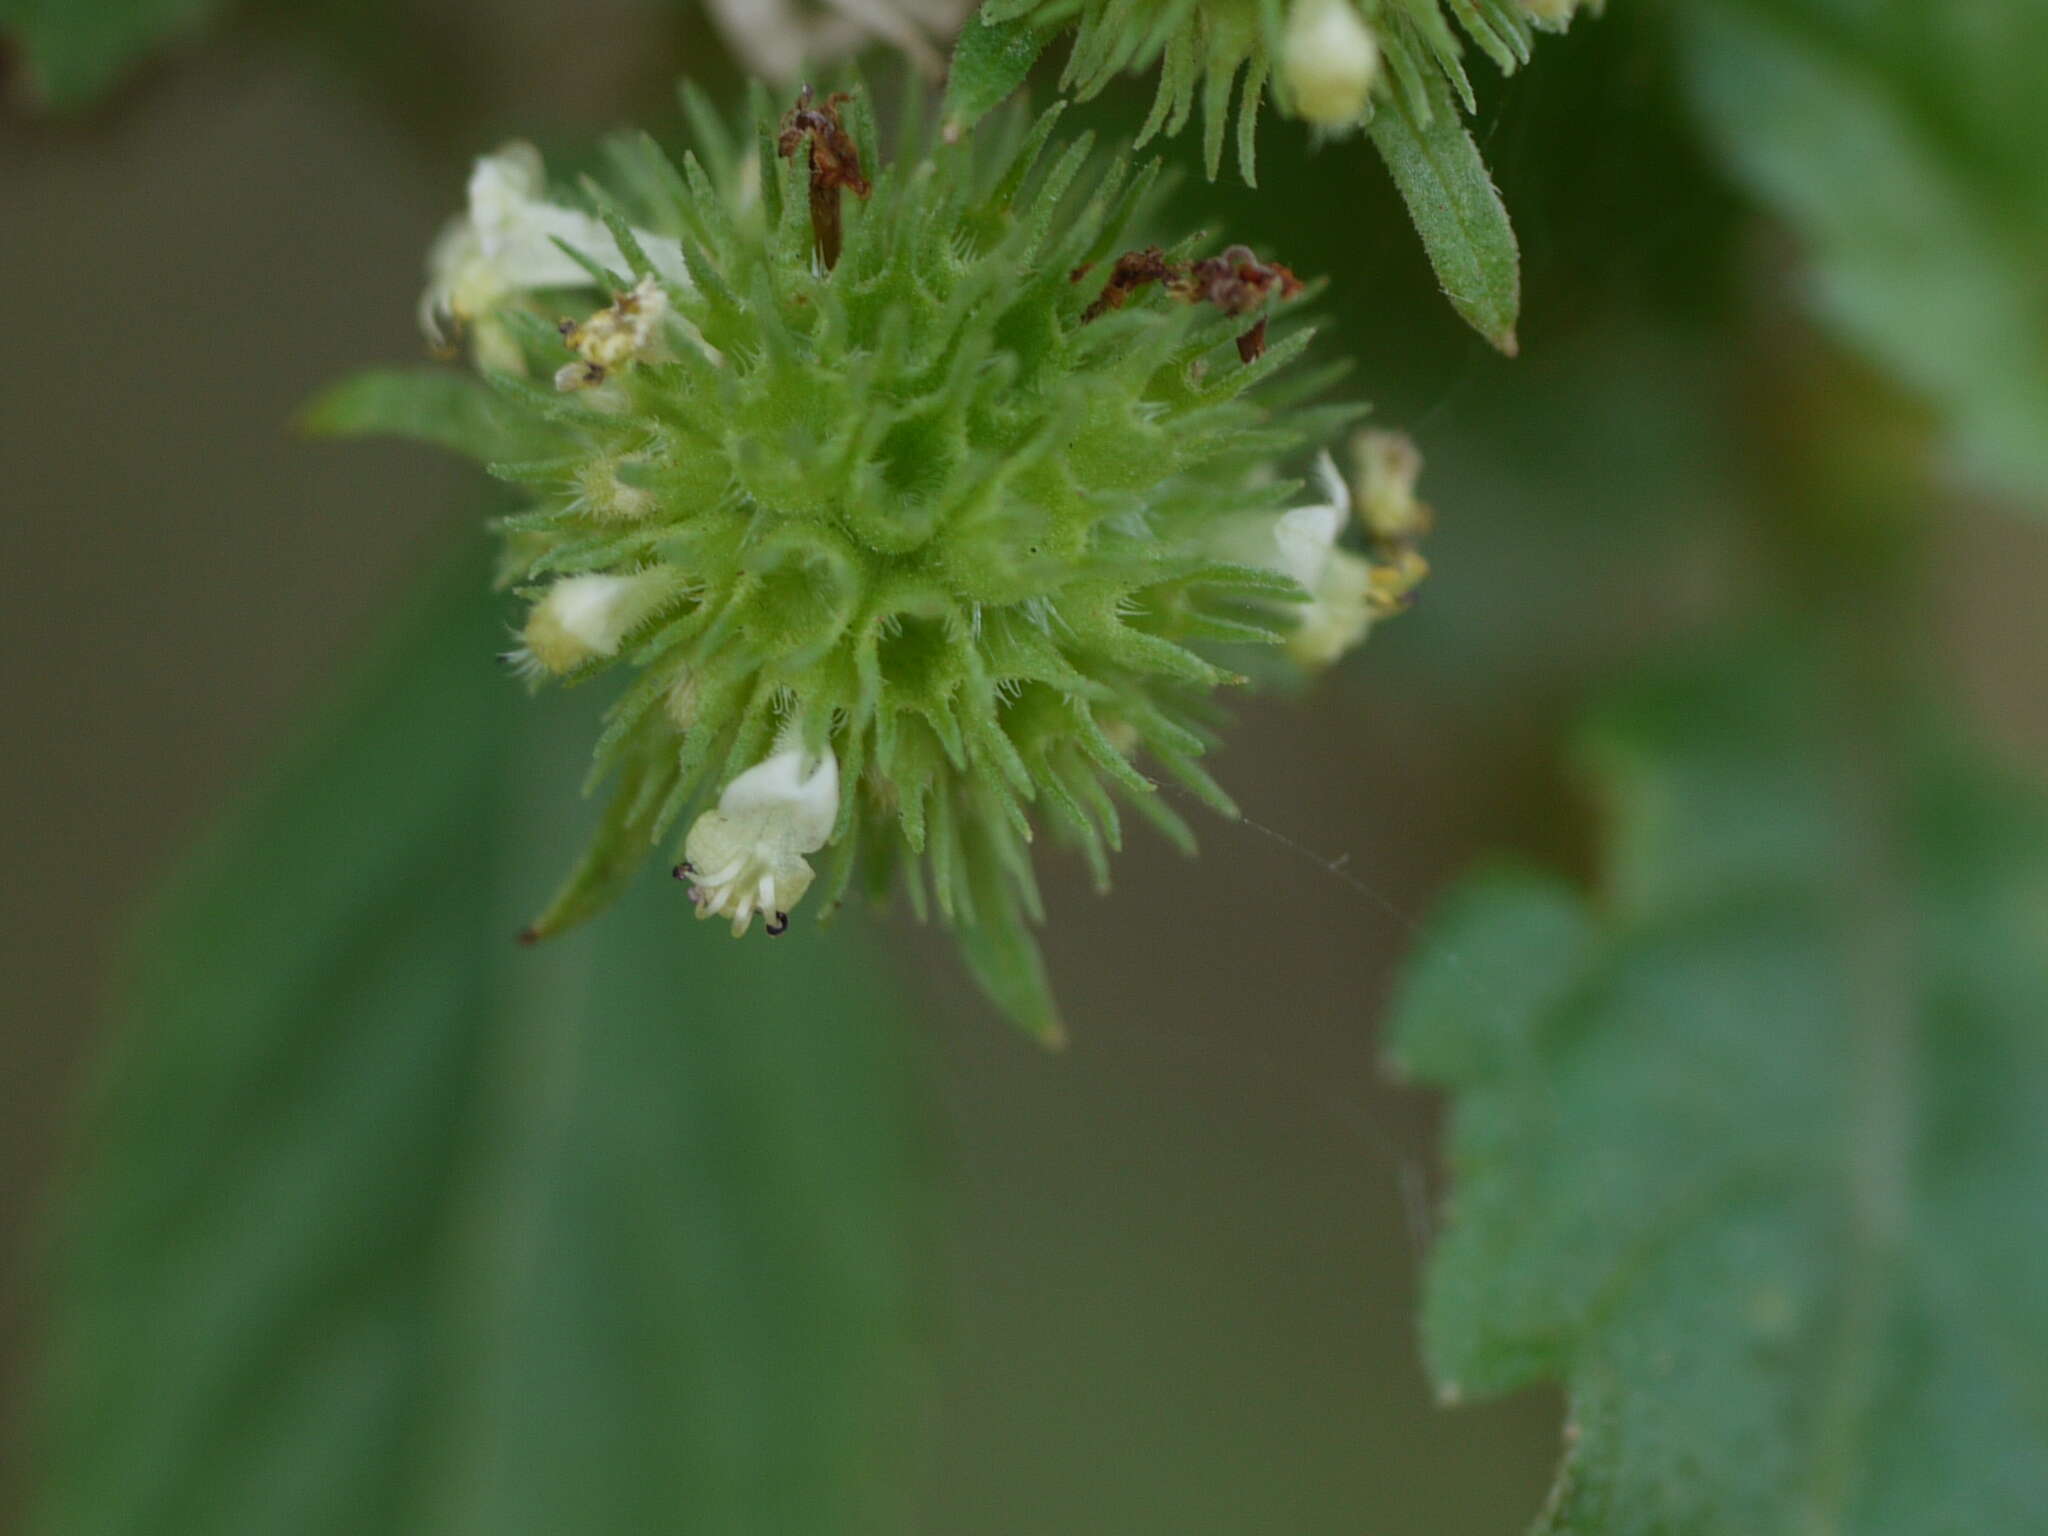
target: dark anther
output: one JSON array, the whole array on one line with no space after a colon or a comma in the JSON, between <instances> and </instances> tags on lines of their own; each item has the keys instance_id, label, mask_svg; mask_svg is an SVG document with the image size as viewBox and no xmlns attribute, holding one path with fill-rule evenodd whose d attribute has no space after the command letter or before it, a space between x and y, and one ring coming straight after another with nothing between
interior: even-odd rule
<instances>
[{"instance_id":1,"label":"dark anther","mask_svg":"<svg viewBox=\"0 0 2048 1536\"><path fill-rule=\"evenodd\" d=\"M542 935L535 927L529 926L520 931L515 937L518 944L526 947L530 947L537 943Z\"/></svg>"},{"instance_id":2,"label":"dark anther","mask_svg":"<svg viewBox=\"0 0 2048 1536\"><path fill-rule=\"evenodd\" d=\"M693 866L690 862L684 861L675 865L672 871L673 878L680 880L690 879L695 873Z\"/></svg>"},{"instance_id":3,"label":"dark anther","mask_svg":"<svg viewBox=\"0 0 2048 1536\"><path fill-rule=\"evenodd\" d=\"M785 912L778 912L773 915L773 920L766 924L765 931L770 937L779 936L786 932L789 925L789 915Z\"/></svg>"},{"instance_id":4,"label":"dark anther","mask_svg":"<svg viewBox=\"0 0 2048 1536\"><path fill-rule=\"evenodd\" d=\"M837 92L815 106L813 89L806 84L790 112L783 118L777 143L779 156L790 159L807 140L810 147L810 206L817 254L828 272L836 266L842 246L839 189L845 188L864 200L870 195L871 185L863 174L856 146L840 120L839 106L853 98Z\"/></svg>"}]
</instances>

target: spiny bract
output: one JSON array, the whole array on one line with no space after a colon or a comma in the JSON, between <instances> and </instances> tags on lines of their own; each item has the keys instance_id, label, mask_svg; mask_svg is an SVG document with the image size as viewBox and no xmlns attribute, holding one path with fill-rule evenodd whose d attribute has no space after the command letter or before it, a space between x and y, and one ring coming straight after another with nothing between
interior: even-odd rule
<instances>
[{"instance_id":1,"label":"spiny bract","mask_svg":"<svg viewBox=\"0 0 2048 1536\"><path fill-rule=\"evenodd\" d=\"M1379 561L1339 547L1351 500L1326 460L1324 503L1296 508L1273 459L1334 432L1354 409L1295 405L1342 370L1272 382L1309 340L1303 329L1266 344L1266 320L1294 279L1240 247L1202 262L1186 251L1124 251L1124 229L1158 169L1093 158L1086 138L1046 158L1057 112L926 149L916 111L893 166L879 161L871 119L858 100L806 101L777 128L758 102L754 143L741 145L690 94L697 150L677 168L645 137L613 145L611 191L586 182L590 213L546 197L536 155L516 148L478 163L468 212L437 245L426 312L436 335L466 329L488 374L491 472L528 488L533 507L503 520L503 580L531 603L512 662L536 680L632 670L598 744L593 780L613 786L593 847L530 933L543 938L596 911L626 882L648 847L686 826L677 869L703 913L780 932L799 897L828 912L854 880L958 926L975 974L1007 1012L1049 1037L1059 1026L1028 925L1042 916L1031 856L1035 819L1077 848L1104 884L1125 806L1185 845L1191 833L1148 774L1156 768L1226 815L1231 804L1196 760L1214 743L1217 686L1331 660L1404 599L1421 566L1412 548L1373 533ZM349 425L406 428L396 407L357 409ZM1379 484L1412 510L1412 463Z\"/></svg>"},{"instance_id":2,"label":"spiny bract","mask_svg":"<svg viewBox=\"0 0 2048 1536\"><path fill-rule=\"evenodd\" d=\"M1161 83L1140 140L1181 131L1200 95L1205 122L1205 159L1212 178L1220 166L1234 92L1238 95L1237 155L1242 176L1253 180L1255 123L1260 104L1270 88L1283 112L1338 130L1368 120L1379 100L1388 100L1422 126L1446 106L1444 83L1469 113L1475 102L1449 12L1465 35L1504 72L1528 61L1535 29L1561 30L1580 6L1596 9L1602 0L987 0L979 15L987 25L1024 23L1038 31L1077 28L1061 85L1086 100L1120 73L1159 66Z\"/></svg>"}]
</instances>

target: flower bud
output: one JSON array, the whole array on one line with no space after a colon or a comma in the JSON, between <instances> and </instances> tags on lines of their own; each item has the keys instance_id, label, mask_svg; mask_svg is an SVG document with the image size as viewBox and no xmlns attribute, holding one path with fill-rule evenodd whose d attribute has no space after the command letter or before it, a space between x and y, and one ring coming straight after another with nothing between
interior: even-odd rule
<instances>
[{"instance_id":1,"label":"flower bud","mask_svg":"<svg viewBox=\"0 0 2048 1536\"><path fill-rule=\"evenodd\" d=\"M665 567L654 567L629 575L579 575L558 579L532 610L522 633L524 655L545 672L560 675L594 659L615 655L624 637L657 610L678 588L674 572Z\"/></svg>"},{"instance_id":2,"label":"flower bud","mask_svg":"<svg viewBox=\"0 0 2048 1536\"><path fill-rule=\"evenodd\" d=\"M685 861L675 873L690 882L700 917L729 917L734 935L744 935L757 911L769 915L769 933L781 933L788 915L811 885L814 873L803 855L822 849L832 834L839 808L838 763L830 749L809 765L802 747L790 743L736 777L722 793L717 807L700 815L685 840Z\"/></svg>"},{"instance_id":3,"label":"flower bud","mask_svg":"<svg viewBox=\"0 0 2048 1536\"><path fill-rule=\"evenodd\" d=\"M1380 69L1379 48L1352 0L1296 0L1287 20L1282 59L1284 78L1298 114L1312 123L1332 128L1352 125L1365 117L1370 92Z\"/></svg>"},{"instance_id":4,"label":"flower bud","mask_svg":"<svg viewBox=\"0 0 2048 1536\"><path fill-rule=\"evenodd\" d=\"M1433 522L1432 510L1413 494L1424 462L1418 448L1406 434L1388 430L1365 430L1352 440L1359 512L1363 524L1377 543L1413 543L1428 533Z\"/></svg>"},{"instance_id":5,"label":"flower bud","mask_svg":"<svg viewBox=\"0 0 2048 1536\"><path fill-rule=\"evenodd\" d=\"M656 510L657 500L653 490L630 483L620 475L621 463L646 468L645 456L633 455L625 458L595 457L578 466L574 476L577 493L571 504L572 510L605 520L631 521L646 517Z\"/></svg>"}]
</instances>

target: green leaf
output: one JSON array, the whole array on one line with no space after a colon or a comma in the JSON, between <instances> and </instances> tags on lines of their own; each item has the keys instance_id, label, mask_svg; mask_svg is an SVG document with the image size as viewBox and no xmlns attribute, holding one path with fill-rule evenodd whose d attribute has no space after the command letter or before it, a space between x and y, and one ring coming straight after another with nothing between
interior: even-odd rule
<instances>
[{"instance_id":1,"label":"green leaf","mask_svg":"<svg viewBox=\"0 0 2048 1536\"><path fill-rule=\"evenodd\" d=\"M43 1428L45 1479L33 1529L56 1536L595 1532L902 1531L903 1443L917 1406L914 1315L922 1185L906 1049L873 953L806 924L781 941L735 942L721 926L691 922L683 890L656 875L603 919L560 941L522 949L512 937L566 864L578 830L574 791L592 726L559 698L529 699L493 666L503 618L467 564L402 632L353 699L240 809L163 901L148 935L125 1031L95 1099L56 1264Z\"/></svg>"},{"instance_id":2,"label":"green leaf","mask_svg":"<svg viewBox=\"0 0 2048 1536\"><path fill-rule=\"evenodd\" d=\"M1425 125L1399 97L1382 104L1371 120L1369 132L1407 206L1445 294L1459 314L1504 355L1515 356L1520 298L1519 250L1506 210L1445 83L1431 70L1421 78L1432 108Z\"/></svg>"},{"instance_id":3,"label":"green leaf","mask_svg":"<svg viewBox=\"0 0 2048 1536\"><path fill-rule=\"evenodd\" d=\"M299 429L312 436L344 438L394 436L445 448L488 462L519 457L536 451L531 417L512 409L499 393L474 376L452 368L370 369L326 388L304 407L298 419Z\"/></svg>"},{"instance_id":4,"label":"green leaf","mask_svg":"<svg viewBox=\"0 0 2048 1536\"><path fill-rule=\"evenodd\" d=\"M1823 318L1942 412L1964 464L1987 482L2048 505L2048 284L2042 278L2042 251L2048 248L2048 179L2041 156L2048 141L2048 92L2041 88L2048 48L2048 8L2028 0L1888 6L1865 0L1695 0L1686 52L1698 110L1737 174L1798 233L1814 269L1814 299Z\"/></svg>"},{"instance_id":5,"label":"green leaf","mask_svg":"<svg viewBox=\"0 0 2048 1536\"><path fill-rule=\"evenodd\" d=\"M1008 98L1022 85L1053 32L1022 17L990 23L977 14L961 31L950 62L942 109L942 129L949 140L957 138Z\"/></svg>"},{"instance_id":6,"label":"green leaf","mask_svg":"<svg viewBox=\"0 0 2048 1536\"><path fill-rule=\"evenodd\" d=\"M225 9L225 0L5 0L0 5L0 33L17 38L25 53L28 73L41 100L61 111L86 106L106 93L148 52L201 31Z\"/></svg>"},{"instance_id":7,"label":"green leaf","mask_svg":"<svg viewBox=\"0 0 2048 1536\"><path fill-rule=\"evenodd\" d=\"M1398 1065L1454 1092L1448 1226L1430 1260L1423 1329L1427 1361L1445 1399L1493 1395L1546 1379L1567 1385L1571 1416L1566 1460L1539 1530L1581 1536L1753 1536L1771 1531L1900 1536L2048 1529L2048 1230L2039 1219L2048 1147L2048 812L1919 733L1856 721L1870 699L1773 650L1649 687L1609 718L1592 743L1612 814L1605 889L1597 903L1548 878L1494 874L1459 894L1406 982L1394 1032Z\"/></svg>"}]
</instances>

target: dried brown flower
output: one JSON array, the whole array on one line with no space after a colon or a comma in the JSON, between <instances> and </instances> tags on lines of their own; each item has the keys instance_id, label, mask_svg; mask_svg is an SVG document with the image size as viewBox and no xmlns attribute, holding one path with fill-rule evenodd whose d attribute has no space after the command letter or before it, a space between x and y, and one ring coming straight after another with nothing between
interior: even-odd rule
<instances>
[{"instance_id":1,"label":"dried brown flower","mask_svg":"<svg viewBox=\"0 0 2048 1536\"><path fill-rule=\"evenodd\" d=\"M1287 266L1261 262L1249 247L1234 244L1219 255L1184 264L1170 262L1158 246L1127 252L1118 258L1103 290L1081 315L1084 324L1121 307L1139 289L1157 281L1188 303L1209 303L1229 315L1245 314L1262 307L1274 293L1284 300L1299 294L1303 284ZM1237 338L1238 355L1248 364L1265 351L1266 316ZM1078 283L1091 269L1083 265L1070 275Z\"/></svg>"},{"instance_id":2,"label":"dried brown flower","mask_svg":"<svg viewBox=\"0 0 2048 1536\"><path fill-rule=\"evenodd\" d=\"M813 89L806 84L792 109L782 118L777 149L782 158L791 158L807 140L810 146L810 204L817 254L828 271L837 265L842 243L839 191L843 188L866 200L872 188L862 169L857 148L840 120L839 107L853 98L844 93L835 93L815 106Z\"/></svg>"}]
</instances>

